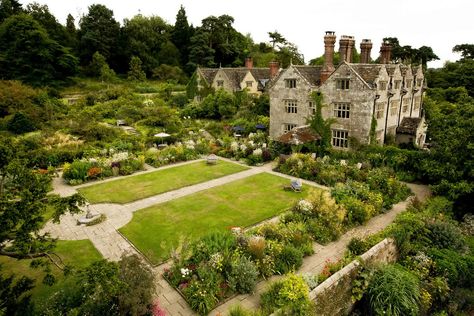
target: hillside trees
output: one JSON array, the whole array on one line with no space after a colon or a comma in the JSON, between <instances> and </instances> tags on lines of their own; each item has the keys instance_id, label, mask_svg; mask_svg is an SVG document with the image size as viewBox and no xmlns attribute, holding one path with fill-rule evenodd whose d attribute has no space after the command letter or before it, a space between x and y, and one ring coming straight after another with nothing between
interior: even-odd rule
<instances>
[{"instance_id":1,"label":"hillside trees","mask_svg":"<svg viewBox=\"0 0 474 316\"><path fill-rule=\"evenodd\" d=\"M189 47L191 43L191 38L194 31L193 27L189 25L186 14L185 7L181 6L176 16L176 21L173 29L171 35L171 40L177 48L178 46L181 53L180 56L180 61L183 66L187 65L189 57L188 58L189 52ZM189 74L193 71L191 70Z\"/></svg>"},{"instance_id":2,"label":"hillside trees","mask_svg":"<svg viewBox=\"0 0 474 316\"><path fill-rule=\"evenodd\" d=\"M14 79L21 80L33 85L37 85L54 84L55 82L64 80L76 72L77 62L77 58L73 56L69 49L61 45L56 41L50 38L47 32L35 19L28 15L24 14L11 16L0 25L0 77L7 79Z\"/></svg>"},{"instance_id":3,"label":"hillside trees","mask_svg":"<svg viewBox=\"0 0 474 316\"><path fill-rule=\"evenodd\" d=\"M0 0L0 23L1 23L10 16L22 13L23 11L21 4L16 0Z\"/></svg>"},{"instance_id":4,"label":"hillside trees","mask_svg":"<svg viewBox=\"0 0 474 316\"><path fill-rule=\"evenodd\" d=\"M117 56L119 51L118 47L120 31L120 24L114 19L113 11L107 8L105 5L95 4L89 7L88 14L82 17L79 23L80 29L78 33L79 39L79 46L78 51L82 65L90 64L93 54L97 51L103 55L114 68L118 66Z\"/></svg>"}]
</instances>

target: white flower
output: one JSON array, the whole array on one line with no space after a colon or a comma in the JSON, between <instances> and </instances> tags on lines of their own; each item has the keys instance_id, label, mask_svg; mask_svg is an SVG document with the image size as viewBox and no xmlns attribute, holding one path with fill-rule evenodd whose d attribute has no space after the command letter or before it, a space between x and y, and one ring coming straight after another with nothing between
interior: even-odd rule
<instances>
[{"instance_id":1,"label":"white flower","mask_svg":"<svg viewBox=\"0 0 474 316\"><path fill-rule=\"evenodd\" d=\"M254 147L255 144L254 143L251 139L249 142L248 140L248 144L250 147Z\"/></svg>"},{"instance_id":2,"label":"white flower","mask_svg":"<svg viewBox=\"0 0 474 316\"><path fill-rule=\"evenodd\" d=\"M340 160L340 165L342 166L346 166L347 164L346 160Z\"/></svg>"},{"instance_id":3,"label":"white flower","mask_svg":"<svg viewBox=\"0 0 474 316\"><path fill-rule=\"evenodd\" d=\"M189 135L193 135L195 133L193 131L189 131L188 133Z\"/></svg>"},{"instance_id":4,"label":"white flower","mask_svg":"<svg viewBox=\"0 0 474 316\"><path fill-rule=\"evenodd\" d=\"M129 157L129 156L128 152L118 152L112 156L112 160L116 162L127 160Z\"/></svg>"},{"instance_id":5,"label":"white flower","mask_svg":"<svg viewBox=\"0 0 474 316\"><path fill-rule=\"evenodd\" d=\"M181 268L180 271L183 278L190 274L191 271L189 269L185 268Z\"/></svg>"},{"instance_id":6,"label":"white flower","mask_svg":"<svg viewBox=\"0 0 474 316\"><path fill-rule=\"evenodd\" d=\"M230 146L230 147L233 152L237 152L239 148L239 144L235 141L233 141Z\"/></svg>"},{"instance_id":7,"label":"white flower","mask_svg":"<svg viewBox=\"0 0 474 316\"><path fill-rule=\"evenodd\" d=\"M253 155L257 156L261 156L262 154L262 149L260 148L258 148L253 151Z\"/></svg>"},{"instance_id":8,"label":"white flower","mask_svg":"<svg viewBox=\"0 0 474 316\"><path fill-rule=\"evenodd\" d=\"M240 150L244 152L246 151L247 147L245 144L241 144L243 145L240 145Z\"/></svg>"},{"instance_id":9,"label":"white flower","mask_svg":"<svg viewBox=\"0 0 474 316\"><path fill-rule=\"evenodd\" d=\"M303 199L298 202L298 206L300 209L301 210L307 212L311 210L313 206L312 205L310 202Z\"/></svg>"},{"instance_id":10,"label":"white flower","mask_svg":"<svg viewBox=\"0 0 474 316\"><path fill-rule=\"evenodd\" d=\"M253 139L255 136L255 134L254 133L250 133L248 136L249 139Z\"/></svg>"},{"instance_id":11,"label":"white flower","mask_svg":"<svg viewBox=\"0 0 474 316\"><path fill-rule=\"evenodd\" d=\"M155 104L154 103L152 100L148 99L149 100L145 100L143 103L143 105L147 106L151 106Z\"/></svg>"},{"instance_id":12,"label":"white flower","mask_svg":"<svg viewBox=\"0 0 474 316\"><path fill-rule=\"evenodd\" d=\"M267 143L263 143L262 146L262 148L267 148Z\"/></svg>"}]
</instances>

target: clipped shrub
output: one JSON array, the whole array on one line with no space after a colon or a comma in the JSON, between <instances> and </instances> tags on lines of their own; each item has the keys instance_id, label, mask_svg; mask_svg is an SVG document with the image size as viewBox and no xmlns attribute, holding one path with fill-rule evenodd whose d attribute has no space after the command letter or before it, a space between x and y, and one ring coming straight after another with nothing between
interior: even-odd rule
<instances>
[{"instance_id":1,"label":"clipped shrub","mask_svg":"<svg viewBox=\"0 0 474 316\"><path fill-rule=\"evenodd\" d=\"M369 308L372 313L376 315L391 315L395 316L410 315L418 315L419 311L420 291L419 280L415 275L398 264L383 266L375 270L367 290L367 296L369 303Z\"/></svg>"},{"instance_id":2,"label":"clipped shrub","mask_svg":"<svg viewBox=\"0 0 474 316\"><path fill-rule=\"evenodd\" d=\"M244 256L242 256L234 259L231 264L231 270L228 277L228 283L231 289L236 292L243 294L253 292L257 281L258 276L258 272L256 266L251 260Z\"/></svg>"}]
</instances>

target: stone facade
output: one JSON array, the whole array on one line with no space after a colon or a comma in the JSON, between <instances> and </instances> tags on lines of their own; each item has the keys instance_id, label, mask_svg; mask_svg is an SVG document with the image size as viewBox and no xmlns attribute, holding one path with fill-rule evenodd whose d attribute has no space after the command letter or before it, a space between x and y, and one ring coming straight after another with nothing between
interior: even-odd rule
<instances>
[{"instance_id":1,"label":"stone facade","mask_svg":"<svg viewBox=\"0 0 474 316\"><path fill-rule=\"evenodd\" d=\"M353 282L357 277L361 269L361 265L360 261L365 264L370 265L396 262L398 255L395 241L392 239L384 239L361 256L359 261L355 260L334 274L310 292L310 299L315 302L316 309L314 315L325 316L336 316L349 315L353 308L354 304L352 300L352 286Z\"/></svg>"},{"instance_id":2,"label":"stone facade","mask_svg":"<svg viewBox=\"0 0 474 316\"><path fill-rule=\"evenodd\" d=\"M388 135L395 137L397 128L405 117L421 117L424 76L421 66L416 67L400 64L373 64L369 63L359 64L351 63L355 44L353 37L343 36L340 41L340 53L344 54L342 63L334 68L331 57L323 66L301 66L291 65L280 73L270 84L268 90L270 101L270 137L276 139L290 128L307 124L314 112L314 105L310 96L313 91L322 92L325 106L322 112L324 119L332 118L336 121L331 125L333 137L332 141L333 147L344 149L348 147L350 139L354 139L361 143L366 144L370 142L370 136L372 117L377 120L375 135L377 143L383 144ZM333 54L335 38L334 32L327 32L325 39L325 55L329 56ZM370 50L372 46L370 40L364 39L362 44L363 50L363 60L367 62L370 58ZM382 54L382 60L390 60L390 46L384 43L381 50Z\"/></svg>"},{"instance_id":3,"label":"stone facade","mask_svg":"<svg viewBox=\"0 0 474 316\"><path fill-rule=\"evenodd\" d=\"M216 68L198 68L195 73L197 82L197 88L199 92L207 88L211 88L214 90L223 89L231 93L244 90L251 94L258 95L264 92L267 85L277 74L279 70L278 62L271 62L268 68L254 68L251 57L246 59L245 67L231 68L224 67Z\"/></svg>"}]
</instances>

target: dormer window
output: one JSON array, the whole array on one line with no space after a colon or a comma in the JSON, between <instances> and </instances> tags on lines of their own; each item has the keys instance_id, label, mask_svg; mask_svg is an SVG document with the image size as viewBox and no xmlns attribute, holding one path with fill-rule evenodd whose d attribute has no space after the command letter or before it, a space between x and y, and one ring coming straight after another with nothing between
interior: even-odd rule
<instances>
[{"instance_id":1,"label":"dormer window","mask_svg":"<svg viewBox=\"0 0 474 316\"><path fill-rule=\"evenodd\" d=\"M348 90L349 88L350 79L337 79L336 82L336 89L339 90Z\"/></svg>"},{"instance_id":2,"label":"dormer window","mask_svg":"<svg viewBox=\"0 0 474 316\"><path fill-rule=\"evenodd\" d=\"M412 80L406 80L405 83L405 87L409 89L410 87L411 89L412 84Z\"/></svg>"},{"instance_id":3,"label":"dormer window","mask_svg":"<svg viewBox=\"0 0 474 316\"><path fill-rule=\"evenodd\" d=\"M285 79L285 87L288 88L296 88L296 79Z\"/></svg>"},{"instance_id":4,"label":"dormer window","mask_svg":"<svg viewBox=\"0 0 474 316\"><path fill-rule=\"evenodd\" d=\"M251 88L253 84L253 82L251 81L246 81L246 86L247 88Z\"/></svg>"},{"instance_id":5,"label":"dormer window","mask_svg":"<svg viewBox=\"0 0 474 316\"><path fill-rule=\"evenodd\" d=\"M401 80L395 80L394 85L394 89L398 90L399 89L400 89L401 84Z\"/></svg>"},{"instance_id":6,"label":"dormer window","mask_svg":"<svg viewBox=\"0 0 474 316\"><path fill-rule=\"evenodd\" d=\"M384 91L387 89L387 82L385 81L380 81L379 84L379 90Z\"/></svg>"},{"instance_id":7,"label":"dormer window","mask_svg":"<svg viewBox=\"0 0 474 316\"><path fill-rule=\"evenodd\" d=\"M222 80L217 80L217 87L223 87L224 85L224 81Z\"/></svg>"}]
</instances>

